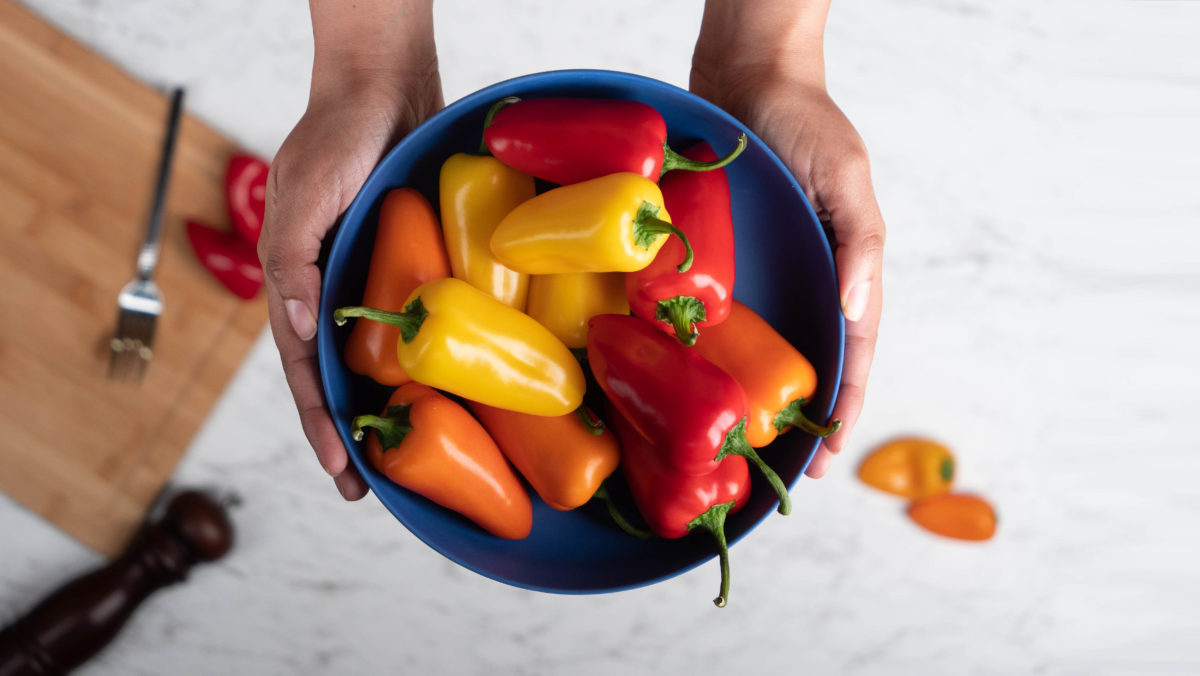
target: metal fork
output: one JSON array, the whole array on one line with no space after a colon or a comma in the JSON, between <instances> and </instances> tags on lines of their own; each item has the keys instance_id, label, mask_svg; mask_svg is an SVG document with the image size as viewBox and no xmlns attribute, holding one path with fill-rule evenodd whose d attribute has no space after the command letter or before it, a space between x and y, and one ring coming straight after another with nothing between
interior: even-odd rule
<instances>
[{"instance_id":1,"label":"metal fork","mask_svg":"<svg viewBox=\"0 0 1200 676\"><path fill-rule=\"evenodd\" d=\"M118 314L116 330L110 344L111 351L108 372L108 378L123 380L142 380L147 365L153 355L152 346L156 324L163 309L162 295L152 278L158 262L161 245L165 199L176 138L182 110L183 90L177 87L172 93L169 117L162 149L154 198L145 238L137 258L135 277L122 288L118 296Z\"/></svg>"}]
</instances>

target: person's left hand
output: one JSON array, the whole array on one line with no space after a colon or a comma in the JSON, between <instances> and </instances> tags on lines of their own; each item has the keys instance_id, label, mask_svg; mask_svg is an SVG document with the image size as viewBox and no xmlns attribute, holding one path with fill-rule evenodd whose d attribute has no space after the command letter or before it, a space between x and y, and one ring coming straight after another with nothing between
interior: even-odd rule
<instances>
[{"instance_id":1,"label":"person's left hand","mask_svg":"<svg viewBox=\"0 0 1200 676\"><path fill-rule=\"evenodd\" d=\"M359 80L351 77L329 78L329 90L315 84L308 109L275 156L269 175L265 223L259 243L259 255L264 267L271 327L304 432L320 463L346 500L359 500L369 491L339 438L325 400L319 372L315 336L321 277L317 262L323 240L351 202L386 149L443 105L436 69L416 75Z\"/></svg>"},{"instance_id":2,"label":"person's left hand","mask_svg":"<svg viewBox=\"0 0 1200 676\"><path fill-rule=\"evenodd\" d=\"M819 217L831 225L837 242L835 255L843 312L846 319L845 357L840 389L832 416L842 422L840 430L823 441L805 473L814 479L825 475L835 454L844 449L863 407L866 385L873 358L882 305L882 252L886 230L872 187L868 156L860 136L826 92L823 82L788 80L767 70L730 72L718 70L693 69L691 91L728 111L748 126L784 161L805 191Z\"/></svg>"}]
</instances>

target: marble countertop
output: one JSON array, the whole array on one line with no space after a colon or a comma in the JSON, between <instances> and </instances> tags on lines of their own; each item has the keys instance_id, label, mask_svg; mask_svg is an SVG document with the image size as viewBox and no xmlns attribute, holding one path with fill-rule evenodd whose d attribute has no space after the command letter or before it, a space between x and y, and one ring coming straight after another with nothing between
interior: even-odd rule
<instances>
[{"instance_id":1,"label":"marble countertop","mask_svg":"<svg viewBox=\"0 0 1200 676\"><path fill-rule=\"evenodd\" d=\"M741 673L745 667L808 674L1200 674L1196 517L1200 515L1197 420L1200 324L1200 2L987 2L980 0L834 2L826 38L829 89L867 141L889 234L885 263L887 301L867 404L852 444L824 479L797 483L793 517L770 519L733 549L735 596L723 612L710 606L716 562L650 588L599 596L556 596L507 587L455 566L410 535L372 498L344 504L305 442L269 336L265 332L178 468L177 484L235 490L245 501L234 513L240 540L228 559L196 569L188 583L151 597L114 645L80 671L85 674L502 673L520 674ZM249 148L270 157L304 109L311 63L310 21L302 3L274 0L252 3L30 0L30 7L150 83L187 85L190 110ZM697 2L496 3L438 0L437 33L447 102L507 76L571 66L627 70L685 86L700 10ZM934 538L908 523L901 503L859 485L853 470L872 445L908 432L938 437L959 453L959 487L989 496L1001 514L998 537L983 546ZM56 583L100 563L99 557L0 495L0 625L28 608Z\"/></svg>"}]
</instances>

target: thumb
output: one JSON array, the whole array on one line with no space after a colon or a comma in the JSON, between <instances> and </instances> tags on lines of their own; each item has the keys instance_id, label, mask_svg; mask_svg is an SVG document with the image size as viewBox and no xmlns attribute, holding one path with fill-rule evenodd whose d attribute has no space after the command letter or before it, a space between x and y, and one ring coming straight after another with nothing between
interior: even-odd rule
<instances>
[{"instance_id":1,"label":"thumb","mask_svg":"<svg viewBox=\"0 0 1200 676\"><path fill-rule=\"evenodd\" d=\"M821 196L821 203L828 214L837 240L835 259L839 280L841 302L844 316L850 321L860 321L866 311L875 279L880 274L886 229L872 187L869 171L865 162L853 162L852 167L838 173L838 179L833 184L835 188Z\"/></svg>"},{"instance_id":2,"label":"thumb","mask_svg":"<svg viewBox=\"0 0 1200 676\"><path fill-rule=\"evenodd\" d=\"M316 335L321 273L316 264L321 248L322 240L337 218L338 208L335 192L311 184L280 181L280 168L277 164L272 166L269 176L263 231L258 244L258 254L263 267L269 292L280 301L293 332L302 341L310 340Z\"/></svg>"}]
</instances>

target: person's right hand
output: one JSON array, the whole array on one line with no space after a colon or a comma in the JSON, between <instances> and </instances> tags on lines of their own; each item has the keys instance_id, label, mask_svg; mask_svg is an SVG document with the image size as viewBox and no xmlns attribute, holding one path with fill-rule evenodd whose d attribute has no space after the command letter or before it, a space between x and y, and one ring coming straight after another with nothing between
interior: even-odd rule
<instances>
[{"instance_id":1,"label":"person's right hand","mask_svg":"<svg viewBox=\"0 0 1200 676\"><path fill-rule=\"evenodd\" d=\"M321 32L317 30L317 57L308 109L276 154L268 178L265 221L257 250L265 272L270 324L303 429L320 462L346 500L357 500L368 492L365 484L351 463L333 424L325 399L318 369L315 334L322 271L316 265L324 237L346 209L384 153L414 127L443 106L435 55L416 61L413 68L358 68L338 50L331 56L322 58ZM319 9L314 2L314 24Z\"/></svg>"}]
</instances>

